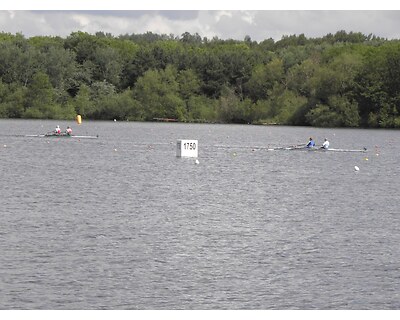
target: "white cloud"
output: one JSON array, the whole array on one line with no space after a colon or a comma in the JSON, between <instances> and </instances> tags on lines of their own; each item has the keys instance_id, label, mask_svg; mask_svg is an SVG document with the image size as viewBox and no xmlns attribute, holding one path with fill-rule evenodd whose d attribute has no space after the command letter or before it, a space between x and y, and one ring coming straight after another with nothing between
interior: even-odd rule
<instances>
[{"instance_id":1,"label":"white cloud","mask_svg":"<svg viewBox=\"0 0 400 320\"><path fill-rule=\"evenodd\" d=\"M231 18L232 18L233 13L229 11L215 11L215 22L217 23L221 21L219 20L226 18L226 17Z\"/></svg>"},{"instance_id":2,"label":"white cloud","mask_svg":"<svg viewBox=\"0 0 400 320\"><path fill-rule=\"evenodd\" d=\"M2 1L0 4L0 10L267 10L358 10L362 6L362 10L391 10L400 8L400 4L392 0L382 0L378 1L364 0L361 5L359 1L339 0L329 2L314 0L301 0L270 1L248 0L244 1L226 0L194 0L190 1L174 0L157 0L135 1L118 0L108 1L82 0L34 0L15 0L11 1Z\"/></svg>"},{"instance_id":3,"label":"white cloud","mask_svg":"<svg viewBox=\"0 0 400 320\"><path fill-rule=\"evenodd\" d=\"M89 19L89 17L85 15L81 14L72 14L70 18L74 21L79 25L79 27L84 29L90 24L96 23L95 19Z\"/></svg>"},{"instance_id":4,"label":"white cloud","mask_svg":"<svg viewBox=\"0 0 400 320\"><path fill-rule=\"evenodd\" d=\"M370 34L391 39L396 38L400 39L400 11L325 11L305 10L301 11L259 10L252 11L244 10L226 11L205 10L197 11L172 10L164 11L94 11L19 11L0 11L0 31L14 33L20 32L28 37L39 35L58 36L67 37L71 32L82 31L94 34L97 30L115 35L151 32L162 34L173 34L178 37L185 32L197 33L202 37L212 38L216 36L222 39L235 39L242 40L247 35L257 42L271 37L277 41L284 35L299 34L303 33L308 37L318 37L341 30Z\"/></svg>"},{"instance_id":5,"label":"white cloud","mask_svg":"<svg viewBox=\"0 0 400 320\"><path fill-rule=\"evenodd\" d=\"M255 23L255 15L256 13L252 11L251 12L247 11L243 11L243 13L242 20L246 22L251 25Z\"/></svg>"}]
</instances>

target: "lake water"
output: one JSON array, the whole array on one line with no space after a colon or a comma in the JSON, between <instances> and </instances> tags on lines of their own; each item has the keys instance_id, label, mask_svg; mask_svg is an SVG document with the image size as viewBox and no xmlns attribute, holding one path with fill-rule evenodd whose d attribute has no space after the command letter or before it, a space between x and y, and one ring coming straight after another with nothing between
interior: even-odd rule
<instances>
[{"instance_id":1,"label":"lake water","mask_svg":"<svg viewBox=\"0 0 400 320\"><path fill-rule=\"evenodd\" d=\"M400 309L400 288L399 131L266 126L84 121L80 126L64 121L0 120L0 309L371 309ZM368 147L368 153L284 151L268 151L267 146L285 146L306 142L311 134L320 145L327 136L333 148L357 149ZM99 139L28 138L24 134L41 134L52 130L57 123L63 128L71 124L76 135L99 135ZM177 139L199 139L199 164L192 158L176 158Z\"/></svg>"}]
</instances>

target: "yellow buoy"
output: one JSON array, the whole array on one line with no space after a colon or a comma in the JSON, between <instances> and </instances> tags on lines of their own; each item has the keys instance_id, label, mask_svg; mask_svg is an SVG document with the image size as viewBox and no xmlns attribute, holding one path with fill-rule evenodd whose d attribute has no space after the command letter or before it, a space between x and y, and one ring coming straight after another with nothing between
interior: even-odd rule
<instances>
[{"instance_id":1,"label":"yellow buoy","mask_svg":"<svg viewBox=\"0 0 400 320\"><path fill-rule=\"evenodd\" d=\"M82 122L82 120L81 115L77 115L76 118L76 120L77 124L81 124Z\"/></svg>"}]
</instances>

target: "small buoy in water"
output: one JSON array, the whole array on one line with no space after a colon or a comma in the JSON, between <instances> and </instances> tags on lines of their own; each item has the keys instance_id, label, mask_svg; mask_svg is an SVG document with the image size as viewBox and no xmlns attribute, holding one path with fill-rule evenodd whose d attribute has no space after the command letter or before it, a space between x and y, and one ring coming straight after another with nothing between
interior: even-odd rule
<instances>
[{"instance_id":1,"label":"small buoy in water","mask_svg":"<svg viewBox=\"0 0 400 320\"><path fill-rule=\"evenodd\" d=\"M114 119L114 123L115 122L118 120Z\"/></svg>"},{"instance_id":2,"label":"small buoy in water","mask_svg":"<svg viewBox=\"0 0 400 320\"><path fill-rule=\"evenodd\" d=\"M115 147L114 151L116 152L117 150Z\"/></svg>"},{"instance_id":3,"label":"small buoy in water","mask_svg":"<svg viewBox=\"0 0 400 320\"><path fill-rule=\"evenodd\" d=\"M355 171L359 171L359 167L357 166L354 167Z\"/></svg>"},{"instance_id":4,"label":"small buoy in water","mask_svg":"<svg viewBox=\"0 0 400 320\"><path fill-rule=\"evenodd\" d=\"M6 146L8 145L4 144L4 148L8 147Z\"/></svg>"},{"instance_id":5,"label":"small buoy in water","mask_svg":"<svg viewBox=\"0 0 400 320\"><path fill-rule=\"evenodd\" d=\"M370 160L366 157L363 159L366 161Z\"/></svg>"},{"instance_id":6,"label":"small buoy in water","mask_svg":"<svg viewBox=\"0 0 400 320\"><path fill-rule=\"evenodd\" d=\"M199 160L197 158L195 161L195 164L199 164Z\"/></svg>"}]
</instances>

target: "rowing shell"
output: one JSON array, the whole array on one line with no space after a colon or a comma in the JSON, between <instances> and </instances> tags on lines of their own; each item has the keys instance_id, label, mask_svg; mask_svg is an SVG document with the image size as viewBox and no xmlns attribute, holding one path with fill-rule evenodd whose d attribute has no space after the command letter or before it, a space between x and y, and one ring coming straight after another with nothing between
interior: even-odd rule
<instances>
[{"instance_id":1,"label":"rowing shell","mask_svg":"<svg viewBox=\"0 0 400 320\"><path fill-rule=\"evenodd\" d=\"M341 149L331 148L327 149L315 147L308 148L303 145L298 145L283 147L279 147L251 146L241 146L235 145L237 146L221 145L214 145L213 147L219 148L238 149L266 150L269 151L281 150L285 151L286 150L293 151L291 150L302 151L327 152L363 152L363 153L367 152L367 148L359 149Z\"/></svg>"},{"instance_id":2,"label":"rowing shell","mask_svg":"<svg viewBox=\"0 0 400 320\"><path fill-rule=\"evenodd\" d=\"M366 148L362 149L338 149L332 148L326 149L320 148L322 149L316 149L320 151L325 151L342 152L367 152L367 149Z\"/></svg>"},{"instance_id":3,"label":"rowing shell","mask_svg":"<svg viewBox=\"0 0 400 320\"><path fill-rule=\"evenodd\" d=\"M37 135L25 135L25 137L31 137L48 138L70 138L87 139L97 139L98 137L98 135L94 136L76 135L66 135L44 134L41 134Z\"/></svg>"},{"instance_id":4,"label":"rowing shell","mask_svg":"<svg viewBox=\"0 0 400 320\"><path fill-rule=\"evenodd\" d=\"M280 147L276 148L268 148L269 151L280 150L295 150L302 151L321 152L365 152L363 153L367 152L367 149L366 148L362 149L344 149L328 148L330 149L319 148L295 147L291 147L283 148Z\"/></svg>"}]
</instances>

